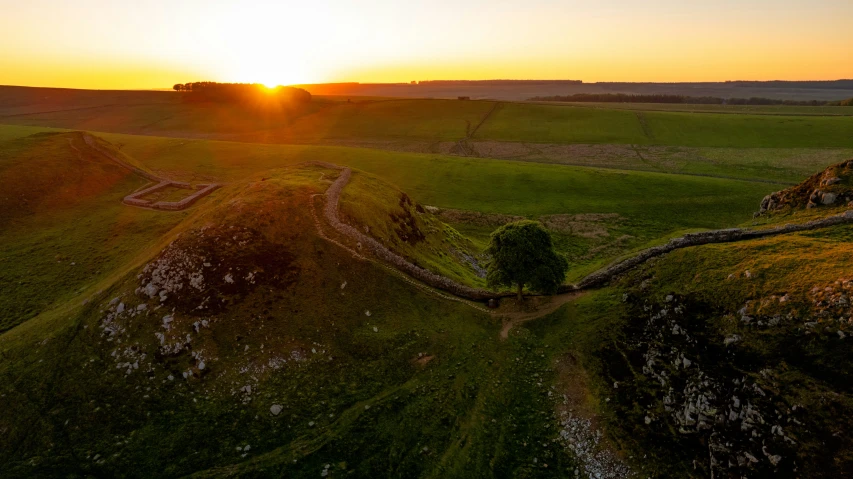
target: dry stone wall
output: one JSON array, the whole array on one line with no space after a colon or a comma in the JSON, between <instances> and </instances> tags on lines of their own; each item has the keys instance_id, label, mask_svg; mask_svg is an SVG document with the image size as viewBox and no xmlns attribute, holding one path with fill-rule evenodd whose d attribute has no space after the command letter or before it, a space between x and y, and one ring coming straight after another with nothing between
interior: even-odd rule
<instances>
[{"instance_id":1,"label":"dry stone wall","mask_svg":"<svg viewBox=\"0 0 853 479\"><path fill-rule=\"evenodd\" d=\"M151 207L159 209L170 210L181 210L190 206L204 196L221 186L217 184L211 184L209 185L199 185L198 191L189 196L188 196L177 202L156 202Z\"/></svg>"},{"instance_id":2,"label":"dry stone wall","mask_svg":"<svg viewBox=\"0 0 853 479\"><path fill-rule=\"evenodd\" d=\"M174 211L185 209L221 186L220 184L206 184L195 187L188 183L174 181L162 178L139 168L133 166L123 161L99 144L93 136L84 133L84 140L87 145L105 157L136 174L156 183L152 186L124 197L122 201L126 204L132 206ZM196 189L197 191L177 202L152 202L143 198L148 195L168 187L172 187L184 189Z\"/></svg>"},{"instance_id":3,"label":"dry stone wall","mask_svg":"<svg viewBox=\"0 0 853 479\"><path fill-rule=\"evenodd\" d=\"M849 210L844 213L801 224L793 224L758 230L734 228L687 234L681 237L672 239L666 244L647 249L630 258L593 273L584 278L576 285L564 285L559 288L558 293L565 293L604 286L614 278L651 259L678 249L709 244L741 241L853 223L853 210ZM376 240L340 220L338 215L339 201L342 190L348 183L352 173L350 169L327 163L315 163L321 166L341 170L341 174L326 192L327 199L324 209L325 220L338 232L358 242L378 258L414 278L430 286L444 290L460 297L476 301L484 301L515 295L510 292L498 293L466 286L415 265L388 249Z\"/></svg>"},{"instance_id":4,"label":"dry stone wall","mask_svg":"<svg viewBox=\"0 0 853 479\"><path fill-rule=\"evenodd\" d=\"M647 249L633 257L591 274L582 280L575 288L582 289L592 288L604 285L616 276L629 270L650 259L667 253L677 249L714 243L732 242L753 239L822 228L843 224L853 223L853 210L849 210L844 213L801 224L792 224L760 230L752 230L735 228L688 234L681 237L670 240L667 244Z\"/></svg>"},{"instance_id":5,"label":"dry stone wall","mask_svg":"<svg viewBox=\"0 0 853 479\"><path fill-rule=\"evenodd\" d=\"M343 168L339 177L328 189L326 193L327 199L324 209L324 216L329 224L340 233L359 242L362 246L367 248L372 254L381 260L392 265L399 270L420 281L430 286L444 290L463 298L478 301L483 301L500 297L505 295L482 289L462 285L452 280L415 265L388 249L376 240L353 227L340 221L338 214L340 194L350 179L352 172L349 168ZM341 168L326 164L325 166L330 167Z\"/></svg>"}]
</instances>

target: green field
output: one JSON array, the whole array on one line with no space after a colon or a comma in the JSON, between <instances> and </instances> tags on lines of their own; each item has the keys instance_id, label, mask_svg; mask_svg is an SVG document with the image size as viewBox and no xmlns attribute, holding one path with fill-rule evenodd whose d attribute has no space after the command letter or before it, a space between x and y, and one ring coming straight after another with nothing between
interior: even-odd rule
<instances>
[{"instance_id":1,"label":"green field","mask_svg":"<svg viewBox=\"0 0 853 479\"><path fill-rule=\"evenodd\" d=\"M567 283L640 250L696 230L802 222L846 212L847 204L787 207L753 218L763 197L853 156L853 118L792 109L715 113L500 102L485 101L319 98L303 112L257 116L229 106L181 103L178 96L133 92L45 92L47 103L0 88L0 203L0 398L0 477L425 477L429 478L532 477L846 477L853 469L853 397L849 370L853 283L849 274L853 226L844 225L763 239L684 248L649 261L601 288L551 297L501 298L494 310L415 283L323 220L324 194L342 172L324 163L353 168L336 212L341 220L419 266L470 286L484 287L485 250L491 231L521 217L542 221L570 266ZM126 162L168 179L223 186L185 211L167 212L130 207L120 200L148 182L90 148L80 130L88 130ZM401 145L455 144L457 152L484 151L482 157L393 151ZM853 182L853 163L825 172L843 178L830 189L845 198ZM794 192L807 198L819 180L814 180ZM175 199L189 190L172 190L160 196ZM363 140L373 148L345 146Z\"/></svg>"},{"instance_id":2,"label":"green field","mask_svg":"<svg viewBox=\"0 0 853 479\"><path fill-rule=\"evenodd\" d=\"M214 178L223 181L234 181L271 169L308 161L323 161L350 166L372 173L392 183L424 204L492 213L528 215L613 212L639 219L688 227L712 227L745 221L763 195L775 189L771 184L691 176L576 167L434 155L408 154L355 148L277 145L248 145L240 143L103 134L103 138L121 147L124 152L155 171L164 171L180 179Z\"/></svg>"},{"instance_id":3,"label":"green field","mask_svg":"<svg viewBox=\"0 0 853 479\"><path fill-rule=\"evenodd\" d=\"M642 126L633 113L624 111L525 104L503 103L478 130L475 137L481 139L543 143L580 143L585 144L608 143L623 144L627 143L644 144L649 143L649 139L645 137Z\"/></svg>"},{"instance_id":4,"label":"green field","mask_svg":"<svg viewBox=\"0 0 853 479\"><path fill-rule=\"evenodd\" d=\"M570 105L583 108L593 108L627 110L658 111L667 111L709 113L754 114L798 116L853 116L853 112L849 107L831 106L799 106L777 105L720 105L686 104L648 103L619 103L597 102L558 102L564 105ZM543 104L549 104L552 102L532 102Z\"/></svg>"},{"instance_id":5,"label":"green field","mask_svg":"<svg viewBox=\"0 0 853 479\"><path fill-rule=\"evenodd\" d=\"M184 103L176 96L167 95L156 102L145 102L141 99L106 96L99 102L90 97L77 109L67 102L55 106L47 105L31 113L20 107L0 109L0 123L158 136L232 140L257 143L319 143L335 141L376 140L420 142L426 144L459 140L467 137L485 119L473 139L544 144L621 144L694 147L760 148L853 148L853 116L839 116L844 107L771 107L755 112L746 107L721 108L717 114L713 108L697 112L664 110L669 107L652 109L639 105L629 110L625 105L551 104L500 102L492 115L486 116L495 105L495 101L474 101L411 99L356 99L351 103L335 98L318 97L311 105L299 111L272 113L247 112L236 107L206 103Z\"/></svg>"},{"instance_id":6,"label":"green field","mask_svg":"<svg viewBox=\"0 0 853 479\"><path fill-rule=\"evenodd\" d=\"M853 117L819 116L806 116L732 115L724 114L620 110L554 105L526 104L507 104L502 105L477 132L476 139L516 142L597 144L627 144L677 146L750 148L755 147L797 148L808 147L853 147Z\"/></svg>"}]
</instances>

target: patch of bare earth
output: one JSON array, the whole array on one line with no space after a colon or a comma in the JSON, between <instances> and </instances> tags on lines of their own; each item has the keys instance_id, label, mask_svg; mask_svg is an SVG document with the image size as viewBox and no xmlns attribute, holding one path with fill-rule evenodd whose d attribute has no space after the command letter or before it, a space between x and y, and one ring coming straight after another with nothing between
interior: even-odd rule
<instances>
[{"instance_id":1,"label":"patch of bare earth","mask_svg":"<svg viewBox=\"0 0 853 479\"><path fill-rule=\"evenodd\" d=\"M570 352L555 360L555 369L557 376L556 386L562 400L557 402L557 412L560 419L560 439L564 447L576 459L580 470L575 472L576 477L591 477L602 479L631 478L636 476L620 455L604 436L594 406L591 402L589 380L586 372L576 357Z\"/></svg>"},{"instance_id":2,"label":"patch of bare earth","mask_svg":"<svg viewBox=\"0 0 853 479\"><path fill-rule=\"evenodd\" d=\"M518 216L499 214L491 214L474 211L447 209L436 209L436 214L443 222L450 223L464 223L479 226L498 227L505 224L525 219L524 217Z\"/></svg>"},{"instance_id":3,"label":"patch of bare earth","mask_svg":"<svg viewBox=\"0 0 853 479\"><path fill-rule=\"evenodd\" d=\"M422 353L420 353L417 358L416 358L412 361L418 366L423 367L425 366L435 358L435 356Z\"/></svg>"},{"instance_id":4,"label":"patch of bare earth","mask_svg":"<svg viewBox=\"0 0 853 479\"><path fill-rule=\"evenodd\" d=\"M587 238L601 238L610 236L608 229L612 224L621 220L621 216L614 213L607 214L579 214L571 215L565 214L549 215L540 217L540 221L550 230L565 234Z\"/></svg>"},{"instance_id":5,"label":"patch of bare earth","mask_svg":"<svg viewBox=\"0 0 853 479\"><path fill-rule=\"evenodd\" d=\"M513 328L524 323L547 315L555 311L565 304L571 302L585 293L579 292L568 293L550 296L540 296L526 297L519 303L516 298L504 298L501 302L500 308L495 314L502 319L502 326L500 336L502 340L506 339Z\"/></svg>"}]
</instances>

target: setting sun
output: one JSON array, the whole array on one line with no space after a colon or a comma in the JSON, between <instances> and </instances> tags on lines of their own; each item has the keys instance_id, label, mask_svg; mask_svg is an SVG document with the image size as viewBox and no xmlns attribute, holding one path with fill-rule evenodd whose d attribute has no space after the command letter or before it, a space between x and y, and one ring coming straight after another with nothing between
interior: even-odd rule
<instances>
[{"instance_id":1,"label":"setting sun","mask_svg":"<svg viewBox=\"0 0 853 479\"><path fill-rule=\"evenodd\" d=\"M539 0L525 3L472 1L462 6L447 1L402 3L371 0L357 4L341 0L294 3L165 2L126 3L91 0L85 10L73 3L39 0L28 2L6 2L0 21L0 84L112 88L160 88L177 81L205 80L264 83L269 85L344 81L387 82L439 79L525 78L537 79L568 78L589 81L715 81L739 79L817 79L850 77L847 47L853 43L853 31L846 23L853 15L853 3L843 0L786 2L785 8L764 9L761 1L680 2L664 0L655 6L624 0L558 3ZM97 12L98 21L90 21L90 11Z\"/></svg>"},{"instance_id":2,"label":"setting sun","mask_svg":"<svg viewBox=\"0 0 853 479\"><path fill-rule=\"evenodd\" d=\"M853 0L81 0L0 0L0 479L14 477L430 479L853 478L853 69Z\"/></svg>"}]
</instances>

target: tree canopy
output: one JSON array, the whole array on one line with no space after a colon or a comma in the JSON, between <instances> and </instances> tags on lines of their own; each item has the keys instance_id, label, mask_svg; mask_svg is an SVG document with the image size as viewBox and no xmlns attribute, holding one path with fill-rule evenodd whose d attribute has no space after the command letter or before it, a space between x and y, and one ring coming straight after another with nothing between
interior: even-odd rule
<instances>
[{"instance_id":1,"label":"tree canopy","mask_svg":"<svg viewBox=\"0 0 853 479\"><path fill-rule=\"evenodd\" d=\"M531 101L585 102L614 103L650 103L683 104L726 105L775 105L798 106L830 106L839 105L839 101L774 99L758 97L742 98L727 98L707 96L689 96L669 94L638 94L604 93L591 94L587 93L580 93L571 95L541 96L530 98Z\"/></svg>"},{"instance_id":2,"label":"tree canopy","mask_svg":"<svg viewBox=\"0 0 853 479\"><path fill-rule=\"evenodd\" d=\"M490 287L504 286L517 288L518 299L522 299L522 289L526 286L532 290L552 295L564 280L568 267L567 260L555 252L550 234L539 222L525 220L504 225L492 233L489 246L486 251L492 258L488 267L487 280Z\"/></svg>"},{"instance_id":3,"label":"tree canopy","mask_svg":"<svg viewBox=\"0 0 853 479\"><path fill-rule=\"evenodd\" d=\"M184 93L185 97L188 101L238 104L257 107L284 106L295 106L310 103L312 99L311 93L303 89L292 87L278 86L274 88L269 88L261 84L202 82L194 82L183 84L174 84L173 89Z\"/></svg>"}]
</instances>

